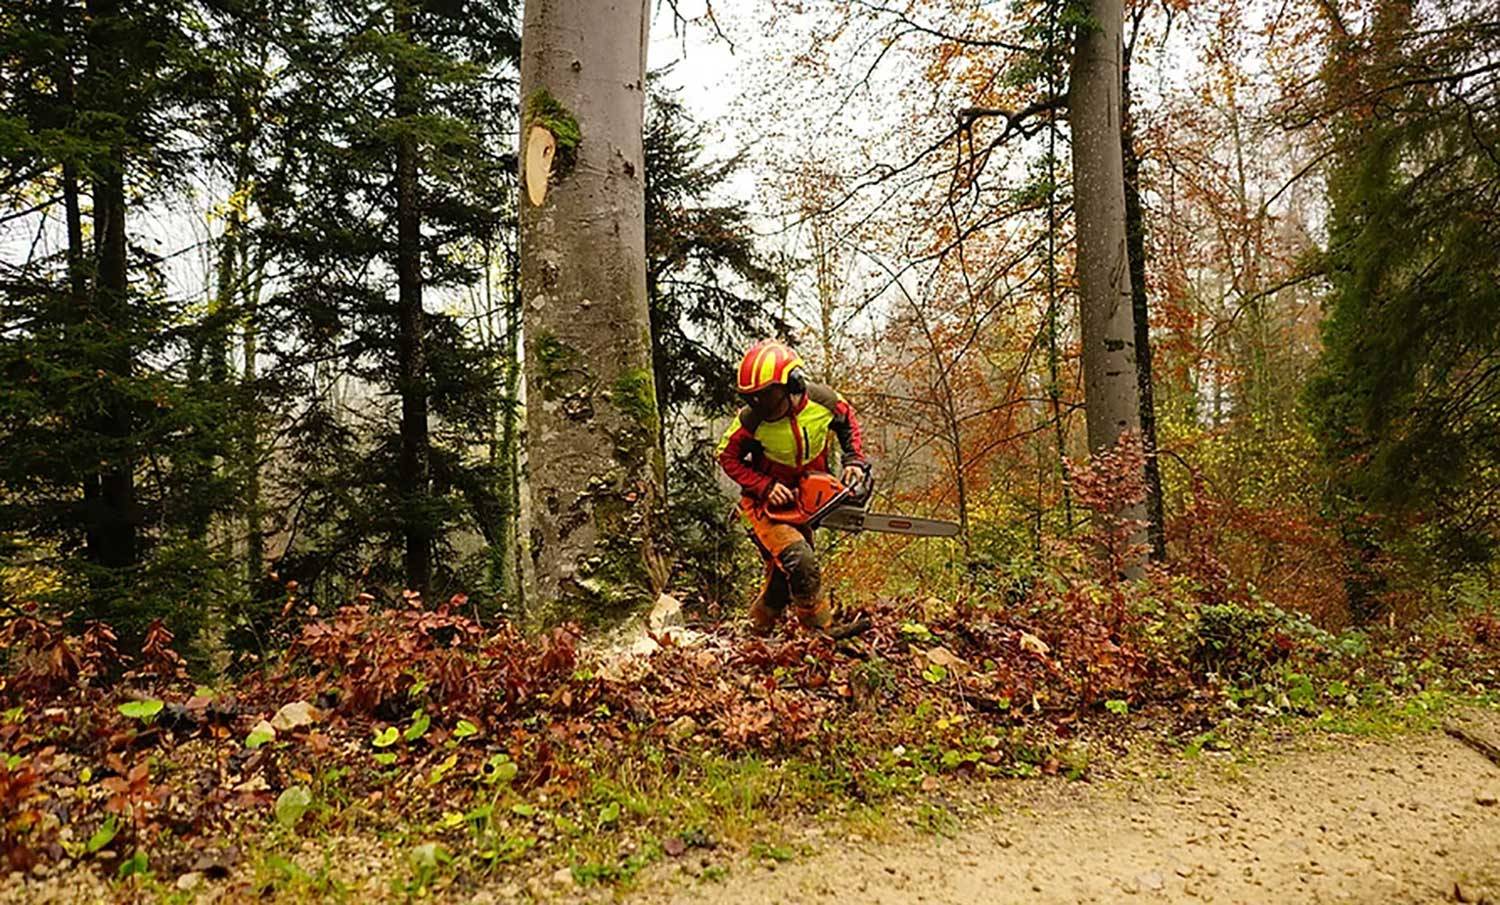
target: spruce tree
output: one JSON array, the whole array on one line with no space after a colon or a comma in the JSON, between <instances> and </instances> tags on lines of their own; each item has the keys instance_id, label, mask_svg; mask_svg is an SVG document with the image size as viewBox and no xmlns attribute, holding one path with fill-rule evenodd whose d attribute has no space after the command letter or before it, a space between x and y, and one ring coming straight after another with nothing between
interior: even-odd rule
<instances>
[{"instance_id":1,"label":"spruce tree","mask_svg":"<svg viewBox=\"0 0 1500 905\"><path fill-rule=\"evenodd\" d=\"M446 309L458 294L481 282L490 263L485 254L513 211L513 155L503 152L515 122L513 66L518 47L511 13L505 4L357 4L312 1L282 16L277 27L277 52L286 61L267 99L271 128L255 199L263 219L257 235L281 275L258 313L273 368L260 378L281 402L274 415L290 426L282 480L301 495L289 542L276 563L279 577L343 593L342 577L367 576L370 586L441 591L455 585L468 566L452 544L460 531L493 536L498 478L478 443L488 436L501 400L503 359Z\"/></svg>"},{"instance_id":2,"label":"spruce tree","mask_svg":"<svg viewBox=\"0 0 1500 905\"><path fill-rule=\"evenodd\" d=\"M1500 215L1500 162L1494 153L1500 130L1482 84L1462 76L1500 50L1494 31L1479 20L1455 19L1439 30L1419 27L1408 3L1383 2L1364 33L1340 37L1329 58L1326 94L1337 161L1329 180L1331 211L1326 265L1330 283L1319 371L1306 390L1309 406L1337 476L1329 502L1356 554L1349 567L1350 608L1360 621L1380 616L1387 579L1378 564L1391 554L1419 554L1409 562L1458 567L1492 560L1499 542L1495 477L1500 466Z\"/></svg>"},{"instance_id":3,"label":"spruce tree","mask_svg":"<svg viewBox=\"0 0 1500 905\"><path fill-rule=\"evenodd\" d=\"M203 326L186 299L168 289L162 259L136 235L143 214L178 199L195 162L202 88L216 81L193 24L199 9L179 3L92 1L84 5L27 1L7 5L0 34L4 121L0 129L0 183L9 191L7 225L30 231L30 245L6 244L4 329L0 333L0 489L10 562L44 562L60 580L53 595L78 616L108 619L129 639L154 616L168 616L178 633L196 627L203 610L181 602L216 588L225 560L192 525L199 513L227 508L234 490L203 464L220 447L230 395L186 380L191 350L198 345Z\"/></svg>"}]
</instances>

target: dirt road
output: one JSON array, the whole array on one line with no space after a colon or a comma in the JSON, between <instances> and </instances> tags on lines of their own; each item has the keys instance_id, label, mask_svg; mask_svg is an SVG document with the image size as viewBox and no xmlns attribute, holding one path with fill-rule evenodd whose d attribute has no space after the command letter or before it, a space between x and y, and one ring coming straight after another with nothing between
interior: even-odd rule
<instances>
[{"instance_id":1,"label":"dirt road","mask_svg":"<svg viewBox=\"0 0 1500 905\"><path fill-rule=\"evenodd\" d=\"M1049 903L1150 901L1244 903L1322 902L1363 903L1500 902L1500 769L1478 751L1440 732L1387 739L1313 736L1256 752L1249 763L1228 763L1208 756L1160 775L1103 783L1022 783L998 789L985 817L963 821L945 836L928 833L886 843L823 839L817 853L790 863L736 870L724 883L696 882L665 896L646 894L643 899L722 905L733 903ZM1500 713L1464 713L1456 723L1500 743Z\"/></svg>"}]
</instances>

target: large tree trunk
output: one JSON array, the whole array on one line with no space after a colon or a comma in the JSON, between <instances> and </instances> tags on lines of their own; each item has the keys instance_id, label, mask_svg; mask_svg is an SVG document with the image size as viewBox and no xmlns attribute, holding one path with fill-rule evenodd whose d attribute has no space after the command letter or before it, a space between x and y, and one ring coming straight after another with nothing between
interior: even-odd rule
<instances>
[{"instance_id":1,"label":"large tree trunk","mask_svg":"<svg viewBox=\"0 0 1500 905\"><path fill-rule=\"evenodd\" d=\"M90 264L90 257L86 249L82 223L81 178L77 161L69 155L62 164L62 187L64 200L70 310L66 314L66 322L78 345L82 346L85 342L79 334L87 320L90 301L88 293ZM97 516L101 506L100 493L100 478L96 463L91 463L81 481L84 501L83 516L86 550L96 562L101 541L98 535ZM72 58L65 52L60 54L57 73L61 118L56 125L59 130L69 129L76 114L76 90ZM63 10L60 4L56 10L56 28L59 35L67 34Z\"/></svg>"},{"instance_id":2,"label":"large tree trunk","mask_svg":"<svg viewBox=\"0 0 1500 905\"><path fill-rule=\"evenodd\" d=\"M520 215L528 429L527 448L532 504L531 548L538 604L561 607L549 615L618 615L650 599L666 580L661 519L664 497L664 466L650 345L644 244L643 93L648 15L646 0L531 0L526 4L521 59L523 197Z\"/></svg>"},{"instance_id":3,"label":"large tree trunk","mask_svg":"<svg viewBox=\"0 0 1500 905\"><path fill-rule=\"evenodd\" d=\"M503 321L504 369L505 380L499 434L499 475L504 523L500 556L496 568L505 578L504 593L513 599L515 613L524 613L526 604L520 546L521 485L520 476L520 433L518 419L521 401L521 352L519 346L522 333L522 301L518 283L520 262L516 255L508 251L506 269L507 274Z\"/></svg>"},{"instance_id":4,"label":"large tree trunk","mask_svg":"<svg viewBox=\"0 0 1500 905\"><path fill-rule=\"evenodd\" d=\"M1058 208L1057 137L1057 112L1055 108L1048 112L1049 119L1047 161L1048 190L1046 255L1047 305L1045 330L1047 355L1047 393L1050 405L1056 456L1056 473L1059 477L1066 533L1071 536L1074 526L1071 491L1066 472L1067 462L1066 428L1062 415L1061 392L1061 355L1059 339L1060 298L1057 261L1060 220ZM1056 97L1060 92L1058 67L1048 65L1048 97ZM1047 47L1048 57L1053 56L1058 45L1057 34L1059 26L1054 16L1049 25ZM1042 533L1038 527L1038 545Z\"/></svg>"},{"instance_id":5,"label":"large tree trunk","mask_svg":"<svg viewBox=\"0 0 1500 905\"><path fill-rule=\"evenodd\" d=\"M114 146L94 166L93 212L96 267L92 311L107 340L96 366L100 372L123 384L130 379L133 362L131 315L128 284L124 147ZM88 553L93 562L111 568L126 568L136 563L137 547L134 483L134 452L131 446L131 412L128 398L119 388L110 388L99 401L94 427L101 446L101 469L96 486L86 481L85 496L93 495L91 529L88 534ZM89 41L91 102L104 109L119 108L113 101L119 89L120 55L104 32L119 10L113 0L92 0L86 5L92 23Z\"/></svg>"},{"instance_id":6,"label":"large tree trunk","mask_svg":"<svg viewBox=\"0 0 1500 905\"><path fill-rule=\"evenodd\" d=\"M1097 452L1112 448L1125 431L1139 431L1139 408L1136 376L1135 337L1126 231L1123 163L1120 144L1121 78L1121 0L1089 0L1089 14L1097 28L1080 28L1073 62L1069 104L1073 144L1074 203L1077 223L1077 279L1079 286L1087 431L1090 450Z\"/></svg>"},{"instance_id":7,"label":"large tree trunk","mask_svg":"<svg viewBox=\"0 0 1500 905\"><path fill-rule=\"evenodd\" d=\"M244 512L246 524L246 586L253 598L258 592L265 569L265 544L261 495L260 464L262 445L259 414L258 367L258 305L261 288L257 279L245 287L242 337L243 357L242 386L246 402L240 421L241 466L244 476Z\"/></svg>"},{"instance_id":8,"label":"large tree trunk","mask_svg":"<svg viewBox=\"0 0 1500 905\"><path fill-rule=\"evenodd\" d=\"M1139 434L1139 400L1136 365L1136 345L1126 227L1123 162L1121 148L1122 12L1120 0L1089 0L1091 25L1078 30L1070 83L1069 106L1073 145L1074 200L1077 229L1077 262L1087 430L1090 451L1097 454L1114 448L1124 433ZM1117 518L1142 522L1145 508L1134 504L1111 514ZM1135 572L1134 565L1126 562L1127 575Z\"/></svg>"},{"instance_id":9,"label":"large tree trunk","mask_svg":"<svg viewBox=\"0 0 1500 905\"><path fill-rule=\"evenodd\" d=\"M404 569L407 588L427 592L431 576L432 529L428 510L429 470L428 408L422 296L421 244L417 150L410 120L419 113L419 88L406 56L397 61L394 74L395 114L404 123L396 146L396 202L397 234L396 267L398 283L398 373L401 410L398 482L404 532ZM404 3L396 9L396 32L410 43L412 26L411 11Z\"/></svg>"},{"instance_id":10,"label":"large tree trunk","mask_svg":"<svg viewBox=\"0 0 1500 905\"><path fill-rule=\"evenodd\" d=\"M264 274L264 261L261 253L252 258L247 240L237 243L240 258L239 267L242 310L241 333L242 355L241 392L244 401L239 420L239 468L244 480L243 502L246 534L245 563L246 587L252 602L256 601L265 571L265 539L263 528L260 467L263 443L260 428L260 392L258 386L259 304ZM237 168L237 192L253 189L250 177L252 154L259 128L256 110L258 105L248 98L236 109L241 147ZM266 55L262 46L259 58L264 71Z\"/></svg>"},{"instance_id":11,"label":"large tree trunk","mask_svg":"<svg viewBox=\"0 0 1500 905\"><path fill-rule=\"evenodd\" d=\"M1139 178L1140 161L1135 149L1130 76L1131 70L1131 45L1125 45L1122 72L1121 141L1124 181L1125 210L1136 356L1136 374L1139 397L1139 418L1145 455L1146 508L1152 561L1163 562L1166 558L1163 499L1157 445L1152 356L1150 337L1149 303L1146 289L1144 227Z\"/></svg>"}]
</instances>

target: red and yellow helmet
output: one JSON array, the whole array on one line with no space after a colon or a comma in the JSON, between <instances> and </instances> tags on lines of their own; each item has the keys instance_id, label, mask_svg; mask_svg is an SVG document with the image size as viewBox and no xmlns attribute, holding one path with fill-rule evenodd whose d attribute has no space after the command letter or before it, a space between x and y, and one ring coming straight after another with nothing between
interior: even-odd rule
<instances>
[{"instance_id":1,"label":"red and yellow helmet","mask_svg":"<svg viewBox=\"0 0 1500 905\"><path fill-rule=\"evenodd\" d=\"M741 394L756 393L774 384L787 384L789 375L804 364L801 358L785 343L768 339L756 343L743 356L737 372L737 392Z\"/></svg>"}]
</instances>

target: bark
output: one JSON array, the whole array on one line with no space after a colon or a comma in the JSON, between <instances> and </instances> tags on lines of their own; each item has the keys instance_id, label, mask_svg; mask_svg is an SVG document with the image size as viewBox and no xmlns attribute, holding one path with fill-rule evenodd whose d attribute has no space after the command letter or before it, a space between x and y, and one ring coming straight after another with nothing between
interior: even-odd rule
<instances>
[{"instance_id":1,"label":"bark","mask_svg":"<svg viewBox=\"0 0 1500 905\"><path fill-rule=\"evenodd\" d=\"M526 603L521 544L521 505L520 428L522 359L519 346L522 334L523 307L519 284L519 259L513 257L508 264L509 277L505 316L505 343L506 355L504 404L502 412L501 435L503 462L501 477L504 487L504 497L507 502L505 536L509 582L517 613L525 614Z\"/></svg>"},{"instance_id":2,"label":"bark","mask_svg":"<svg viewBox=\"0 0 1500 905\"><path fill-rule=\"evenodd\" d=\"M497 413L489 428L489 463L496 477L494 489L496 520L489 552L489 575L492 588L499 599L509 605L512 617L524 611L516 548L519 535L518 438L517 428L521 364L519 350L521 308L518 281L519 262L512 247L507 244L498 260L503 294L497 322L494 295L497 260L493 246L486 245L487 273L485 287L487 317L480 323L488 341L500 349L503 357L503 385Z\"/></svg>"},{"instance_id":3,"label":"bark","mask_svg":"<svg viewBox=\"0 0 1500 905\"><path fill-rule=\"evenodd\" d=\"M240 469L244 477L244 507L246 538L245 572L247 589L253 601L259 591L265 568L265 545L260 468L263 442L260 430L260 395L257 388L259 335L258 310L264 275L264 262L258 255L253 266L246 242L239 243L243 316L241 324L242 364L241 386L244 405L239 422L239 445ZM248 181L250 156L258 125L251 105L245 103L238 112L242 142L241 159L246 165L240 175Z\"/></svg>"},{"instance_id":4,"label":"bark","mask_svg":"<svg viewBox=\"0 0 1500 905\"><path fill-rule=\"evenodd\" d=\"M1057 257L1057 240L1060 227L1057 204L1058 187L1057 166L1057 110L1049 110L1048 151L1047 246L1047 310L1046 335L1048 378L1047 390L1051 411L1056 456L1055 473L1060 480L1066 533L1072 535L1073 517L1070 486L1067 480L1066 429L1062 419L1059 334L1059 295ZM1058 67L1049 65L1048 85L1050 98L1059 96ZM1056 47L1057 16L1053 15L1049 26L1048 47L1050 57ZM1040 545L1040 526L1037 539Z\"/></svg>"},{"instance_id":5,"label":"bark","mask_svg":"<svg viewBox=\"0 0 1500 905\"><path fill-rule=\"evenodd\" d=\"M1131 63L1131 48L1126 44L1122 70L1121 145L1124 179L1124 193L1136 357L1136 374L1139 399L1139 420L1145 455L1146 508L1152 561L1166 561L1164 509L1157 444L1149 307L1145 273L1144 227L1139 176L1140 161L1134 143L1134 123L1130 83Z\"/></svg>"},{"instance_id":6,"label":"bark","mask_svg":"<svg viewBox=\"0 0 1500 905\"><path fill-rule=\"evenodd\" d=\"M557 141L558 152L540 203L530 201L542 187L530 181L521 208L521 283L523 295L532 561L537 599L559 606L549 616L586 614L609 619L650 600L666 580L663 541L664 467L650 343L645 263L642 124L648 10L646 0L533 0L526 4L521 59L522 116L520 160L527 160L526 143L543 129Z\"/></svg>"},{"instance_id":7,"label":"bark","mask_svg":"<svg viewBox=\"0 0 1500 905\"><path fill-rule=\"evenodd\" d=\"M430 472L424 314L422 302L422 259L418 162L412 119L419 114L420 89L405 55L396 63L394 75L395 113L401 125L396 148L396 208L397 230L396 265L398 286L397 327L398 391L401 401L400 443L398 482L404 537L404 569L407 588L427 592L431 578L432 529L428 505ZM412 41L412 19L410 9L403 4L396 8L396 31L405 41Z\"/></svg>"},{"instance_id":8,"label":"bark","mask_svg":"<svg viewBox=\"0 0 1500 905\"><path fill-rule=\"evenodd\" d=\"M137 561L137 543L134 477L135 454L131 442L132 420L129 399L116 387L130 380L133 366L132 330L128 283L125 180L125 152L118 144L95 164L93 194L95 273L92 313L109 339L95 366L108 380L92 426L101 444L101 468L96 487L86 481L85 496L94 495L87 544L91 561L110 568L127 568ZM92 0L86 5L92 25L89 40L90 83L95 89L94 103L118 109L119 53L102 33L111 18L118 15L118 4L109 0Z\"/></svg>"},{"instance_id":9,"label":"bark","mask_svg":"<svg viewBox=\"0 0 1500 905\"><path fill-rule=\"evenodd\" d=\"M1136 374L1136 345L1125 212L1123 159L1121 154L1122 12L1120 0L1090 0L1088 7L1093 26L1078 29L1069 92L1077 242L1077 263L1088 448L1095 454L1114 448L1124 433L1139 434L1139 395ZM1112 515L1132 521L1144 521L1144 506L1131 505ZM1127 575L1137 572L1134 564L1127 562Z\"/></svg>"},{"instance_id":10,"label":"bark","mask_svg":"<svg viewBox=\"0 0 1500 905\"><path fill-rule=\"evenodd\" d=\"M81 180L77 161L69 157L62 164L62 190L64 199L70 310L66 315L66 324L76 338L88 314L89 256L85 246L82 223ZM87 550L91 557L97 556L99 543L95 518L100 508L100 473L91 467L82 478L84 525ZM59 61L58 80L61 120L56 127L65 129L71 126L76 106L76 90L72 60L63 53ZM66 27L60 6L57 11L57 34L65 34Z\"/></svg>"},{"instance_id":11,"label":"bark","mask_svg":"<svg viewBox=\"0 0 1500 905\"><path fill-rule=\"evenodd\" d=\"M242 382L246 400L250 400L242 414L240 428L242 467L245 478L244 501L246 525L246 585L252 595L257 593L263 576L265 556L260 474L259 470L262 444L258 409L256 385L258 378L258 307L260 288L256 283L245 288L245 313L242 332L243 360Z\"/></svg>"},{"instance_id":12,"label":"bark","mask_svg":"<svg viewBox=\"0 0 1500 905\"><path fill-rule=\"evenodd\" d=\"M70 294L75 311L81 311L86 303L87 283L87 268L82 229L82 215L80 195L80 179L77 162L71 156L62 163L62 186L65 208L67 243L67 258ZM62 121L57 124L64 130L70 126L75 113L76 95L72 60L64 53L59 60L58 81ZM58 33L63 35L65 26L59 14Z\"/></svg>"}]
</instances>

